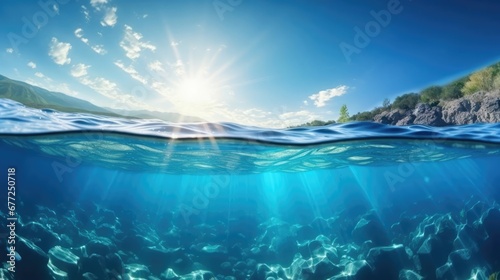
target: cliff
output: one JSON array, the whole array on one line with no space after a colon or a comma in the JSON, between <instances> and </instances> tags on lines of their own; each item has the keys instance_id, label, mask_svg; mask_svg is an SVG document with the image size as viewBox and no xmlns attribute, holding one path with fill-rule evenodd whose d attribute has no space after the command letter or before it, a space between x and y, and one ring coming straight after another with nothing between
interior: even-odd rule
<instances>
[{"instance_id":1,"label":"cliff","mask_svg":"<svg viewBox=\"0 0 500 280\"><path fill-rule=\"evenodd\" d=\"M415 109L409 110L396 109L385 111L373 117L373 121L386 124L397 125L410 125L417 124L435 126L460 125L476 123L493 123L500 122L500 90L488 92L480 92L457 99L449 101L442 101L438 104L433 106L424 103L420 103L416 105Z\"/></svg>"}]
</instances>

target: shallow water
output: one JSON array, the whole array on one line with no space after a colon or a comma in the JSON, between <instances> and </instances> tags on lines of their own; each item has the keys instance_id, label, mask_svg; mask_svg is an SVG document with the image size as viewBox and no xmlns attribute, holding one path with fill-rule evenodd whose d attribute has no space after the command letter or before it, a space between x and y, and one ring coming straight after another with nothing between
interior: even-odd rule
<instances>
[{"instance_id":1,"label":"shallow water","mask_svg":"<svg viewBox=\"0 0 500 280\"><path fill-rule=\"evenodd\" d=\"M353 123L320 127L280 130L248 127L230 123L174 124L148 120L128 120L98 116L29 109L13 101L0 100L0 180L4 182L15 180L16 254L20 257L0 271L1 279L42 279L412 279L486 279L500 269L500 210L499 200L500 124L479 124L459 127L431 128L423 126L395 127L372 123ZM2 228L7 229L9 208L2 207ZM6 188L0 195L5 202L8 196ZM11 264L15 265L15 274L6 270ZM3 263L11 258L3 254Z\"/></svg>"}]
</instances>

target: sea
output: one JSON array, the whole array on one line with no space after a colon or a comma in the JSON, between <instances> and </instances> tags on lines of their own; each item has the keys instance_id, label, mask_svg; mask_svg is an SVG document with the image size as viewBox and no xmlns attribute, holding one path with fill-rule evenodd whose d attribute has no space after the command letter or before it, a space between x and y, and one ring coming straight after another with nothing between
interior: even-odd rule
<instances>
[{"instance_id":1,"label":"sea","mask_svg":"<svg viewBox=\"0 0 500 280\"><path fill-rule=\"evenodd\" d=\"M0 279L44 280L48 279L157 280L184 279L217 280L249 279L253 280L306 279L362 280L421 279L500 279L500 124L474 124L461 126L431 127L421 125L393 126L370 122L354 122L317 127L274 129L229 123L169 123L158 120L130 119L29 108L8 99L0 99L0 266Z\"/></svg>"}]
</instances>

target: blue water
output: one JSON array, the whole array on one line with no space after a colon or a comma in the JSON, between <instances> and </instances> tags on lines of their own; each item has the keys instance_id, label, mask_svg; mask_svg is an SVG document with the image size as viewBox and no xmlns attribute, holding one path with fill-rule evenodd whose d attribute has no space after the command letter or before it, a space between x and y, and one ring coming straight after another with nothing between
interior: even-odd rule
<instances>
[{"instance_id":1,"label":"blue water","mask_svg":"<svg viewBox=\"0 0 500 280\"><path fill-rule=\"evenodd\" d=\"M138 120L30 109L8 99L0 99L0 182L8 182L8 177L15 177L16 249L15 273L7 271L9 256L4 256L5 268L0 271L0 279L100 279L450 279L486 279L500 270L500 171L500 124L484 124L439 128L421 126L397 127L365 122L283 130L244 126L232 123L173 124L155 120ZM2 233L7 236L9 209L4 206L2 210ZM7 189L3 188L0 199L7 202ZM15 176L8 175L8 168L15 168Z\"/></svg>"}]
</instances>

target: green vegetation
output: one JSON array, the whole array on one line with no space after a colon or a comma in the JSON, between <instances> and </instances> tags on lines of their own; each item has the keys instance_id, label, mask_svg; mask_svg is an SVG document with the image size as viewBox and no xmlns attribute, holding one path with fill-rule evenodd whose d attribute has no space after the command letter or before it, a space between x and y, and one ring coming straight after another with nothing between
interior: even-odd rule
<instances>
[{"instance_id":1,"label":"green vegetation","mask_svg":"<svg viewBox=\"0 0 500 280\"><path fill-rule=\"evenodd\" d=\"M424 103L432 104L439 101L440 100L442 96L443 88L439 86L431 86L421 91L420 96L420 100Z\"/></svg>"},{"instance_id":2,"label":"green vegetation","mask_svg":"<svg viewBox=\"0 0 500 280\"><path fill-rule=\"evenodd\" d=\"M291 128L301 127L308 126L323 126L336 123L334 120L325 121L317 120L313 120L313 121L305 123L301 125L297 126L292 126L288 128Z\"/></svg>"},{"instance_id":3,"label":"green vegetation","mask_svg":"<svg viewBox=\"0 0 500 280\"><path fill-rule=\"evenodd\" d=\"M350 121L372 121L375 116L383 112L396 109L405 110L411 110L415 108L418 103L426 103L432 106L437 106L440 102L457 99L481 91L487 91L500 90L500 62L497 63L472 74L461 78L443 86L431 86L422 90L418 93L409 93L396 97L392 105L389 99L384 99L381 107L377 107L369 111L359 112L349 117L347 106L343 105L340 110L339 123ZM314 121L316 125L322 121ZM308 126L308 123L299 126ZM329 124L332 122L323 122Z\"/></svg>"},{"instance_id":4,"label":"green vegetation","mask_svg":"<svg viewBox=\"0 0 500 280\"><path fill-rule=\"evenodd\" d=\"M396 98L392 105L393 110L394 109L403 109L405 110L410 109L414 109L420 100L420 98L419 94L415 93L409 93L396 97Z\"/></svg>"},{"instance_id":5,"label":"green vegetation","mask_svg":"<svg viewBox=\"0 0 500 280\"><path fill-rule=\"evenodd\" d=\"M342 123L348 122L349 120L349 115L347 107L347 105L343 104L340 110L340 116L337 122Z\"/></svg>"}]
</instances>

